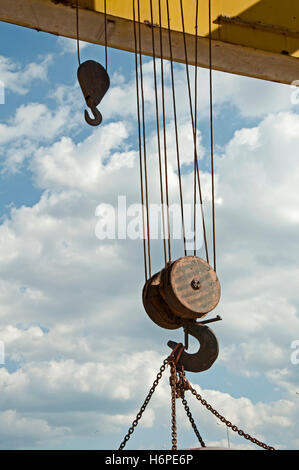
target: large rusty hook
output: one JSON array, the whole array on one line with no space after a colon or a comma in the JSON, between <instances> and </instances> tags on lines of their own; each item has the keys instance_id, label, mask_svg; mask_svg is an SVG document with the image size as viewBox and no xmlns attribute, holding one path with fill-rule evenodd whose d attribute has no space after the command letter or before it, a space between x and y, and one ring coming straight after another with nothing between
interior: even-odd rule
<instances>
[{"instance_id":1,"label":"large rusty hook","mask_svg":"<svg viewBox=\"0 0 299 470\"><path fill-rule=\"evenodd\" d=\"M200 323L196 323L195 321L187 321L184 325L190 335L196 338L200 344L200 348L196 353L192 354L183 351L178 361L178 365L182 365L186 371L195 372L201 372L209 369L217 359L219 352L218 342L216 336L210 328ZM177 343L173 341L168 341L167 345L172 349L176 348Z\"/></svg>"}]
</instances>

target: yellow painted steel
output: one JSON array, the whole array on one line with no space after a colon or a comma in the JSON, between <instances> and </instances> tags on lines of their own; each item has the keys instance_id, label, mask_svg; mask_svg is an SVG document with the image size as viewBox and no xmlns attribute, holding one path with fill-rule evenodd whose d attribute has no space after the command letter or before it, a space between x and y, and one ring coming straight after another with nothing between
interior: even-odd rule
<instances>
[{"instance_id":1,"label":"yellow painted steel","mask_svg":"<svg viewBox=\"0 0 299 470\"><path fill-rule=\"evenodd\" d=\"M299 78L299 0L211 0L213 69L285 83L291 83ZM67 37L76 37L75 0L0 0L0 20ZM199 9L198 22L198 56L196 61L194 47L196 0L182 0L183 6L189 63L209 67L208 37L209 33L209 0L198 0ZM132 0L106 0L108 24L108 46L129 51L134 51L133 19ZM80 23L80 39L97 44L103 45L105 40L104 29L104 0L78 0ZM175 61L184 62L185 58L182 37L182 24L180 4L181 0L169 0L170 15L173 45L173 57ZM142 53L152 56L150 0L140 0L140 18L142 25ZM167 32L167 19L166 0L160 0L162 16L163 40L163 52L165 59L169 58L169 48ZM156 27L159 22L159 0L152 0L153 10L153 23ZM157 38L155 56L160 54L158 43L158 28L154 28ZM138 0L134 0L137 11Z\"/></svg>"},{"instance_id":2,"label":"yellow painted steel","mask_svg":"<svg viewBox=\"0 0 299 470\"><path fill-rule=\"evenodd\" d=\"M211 0L212 12L212 35L213 39L276 53L287 53L295 57L299 57L299 0ZM132 0L106 0L107 14L113 16L132 20ZM185 32L194 36L195 30L196 0L183 0L183 6L185 21ZM198 35L206 38L209 33L208 10L208 0L199 0ZM169 5L172 30L182 32L180 0L169 0ZM79 0L80 7L102 13L104 12L104 0ZM151 18L150 7L150 0L140 0L140 14L141 22L150 22ZM152 0L154 23L159 24L159 0ZM162 26L167 29L166 0L161 0ZM218 17L227 17L225 24L214 24ZM240 21L233 22L236 17ZM137 0L135 1L137 10Z\"/></svg>"}]
</instances>

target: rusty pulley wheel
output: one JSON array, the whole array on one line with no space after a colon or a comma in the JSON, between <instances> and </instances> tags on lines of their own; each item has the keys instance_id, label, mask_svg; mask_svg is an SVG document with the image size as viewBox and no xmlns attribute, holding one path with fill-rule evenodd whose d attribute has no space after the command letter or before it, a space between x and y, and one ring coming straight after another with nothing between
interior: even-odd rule
<instances>
[{"instance_id":1,"label":"rusty pulley wheel","mask_svg":"<svg viewBox=\"0 0 299 470\"><path fill-rule=\"evenodd\" d=\"M180 328L182 324L179 317L174 314L168 305L163 299L160 292L160 286L161 272L154 275L148 280L144 286L142 295L143 303L145 309L147 313L151 320L159 326L166 329L175 329Z\"/></svg>"},{"instance_id":2,"label":"rusty pulley wheel","mask_svg":"<svg viewBox=\"0 0 299 470\"><path fill-rule=\"evenodd\" d=\"M161 295L174 314L184 318L194 319L201 318L216 307L220 299L220 284L215 272L209 264L201 258L194 256L187 256L179 259L172 263L166 268L162 270L161 274L160 291Z\"/></svg>"}]
</instances>

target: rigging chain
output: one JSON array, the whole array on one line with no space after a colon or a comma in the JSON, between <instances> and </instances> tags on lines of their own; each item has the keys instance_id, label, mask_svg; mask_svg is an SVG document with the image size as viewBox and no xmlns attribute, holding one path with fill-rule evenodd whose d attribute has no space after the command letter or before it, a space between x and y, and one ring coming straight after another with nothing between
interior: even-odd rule
<instances>
[{"instance_id":1,"label":"rigging chain","mask_svg":"<svg viewBox=\"0 0 299 470\"><path fill-rule=\"evenodd\" d=\"M144 402L136 416L136 417L128 431L119 448L119 450L123 450L132 433L133 433L147 406L166 368L166 365L170 363L178 348L182 346L181 344L178 344L173 350L169 356L164 360L149 392L144 401Z\"/></svg>"},{"instance_id":2,"label":"rigging chain","mask_svg":"<svg viewBox=\"0 0 299 470\"><path fill-rule=\"evenodd\" d=\"M221 422L225 423L227 427L232 429L232 431L236 432L241 436L255 444L265 449L266 450L275 450L274 447L268 445L262 442L246 433L241 429L240 429L235 425L234 425L216 410L205 400L202 397L191 385L189 382L189 389L194 396L200 401L202 405L204 405L207 409L209 411L218 418Z\"/></svg>"},{"instance_id":3,"label":"rigging chain","mask_svg":"<svg viewBox=\"0 0 299 470\"><path fill-rule=\"evenodd\" d=\"M206 447L204 442L196 426L185 397L185 391L191 390L191 392L203 406L215 416L229 428L254 444L266 450L275 450L275 448L264 443L246 433L241 429L234 425L216 410L193 388L187 379L183 367L177 367L177 363L184 348L180 342L176 346L170 355L164 360L149 392L135 419L119 447L119 450L123 450L126 444L139 422L158 384L167 365L170 365L171 407L172 413L171 422L172 450L177 450L177 436L176 413L176 399L181 398L186 412L193 429L202 447ZM176 376L178 371L180 379Z\"/></svg>"}]
</instances>

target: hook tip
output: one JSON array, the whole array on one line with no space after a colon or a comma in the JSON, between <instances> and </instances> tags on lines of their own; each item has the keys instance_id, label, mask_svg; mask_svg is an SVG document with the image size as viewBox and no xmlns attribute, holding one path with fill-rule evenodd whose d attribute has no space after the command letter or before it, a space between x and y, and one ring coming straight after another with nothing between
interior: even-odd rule
<instances>
[{"instance_id":1,"label":"hook tip","mask_svg":"<svg viewBox=\"0 0 299 470\"><path fill-rule=\"evenodd\" d=\"M102 121L102 116L101 114L96 107L92 107L91 110L94 115L95 118L93 119L90 117L87 110L84 111L85 119L88 124L94 126L98 126Z\"/></svg>"}]
</instances>

